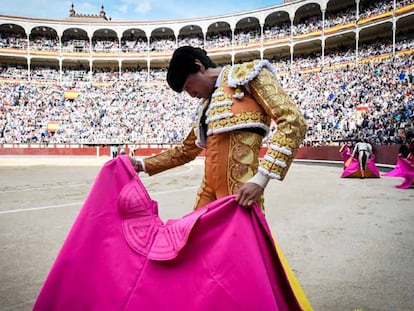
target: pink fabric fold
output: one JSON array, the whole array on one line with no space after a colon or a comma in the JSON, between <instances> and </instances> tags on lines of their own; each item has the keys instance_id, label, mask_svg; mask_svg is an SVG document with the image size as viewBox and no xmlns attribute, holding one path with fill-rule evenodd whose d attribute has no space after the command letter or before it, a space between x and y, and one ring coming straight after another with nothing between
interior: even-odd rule
<instances>
[{"instance_id":1,"label":"pink fabric fold","mask_svg":"<svg viewBox=\"0 0 414 311\"><path fill-rule=\"evenodd\" d=\"M398 188L402 189L406 189L411 188L414 184L414 162L400 156L398 156L396 165L392 170L388 172L383 174L383 176L392 177L399 177L403 178L403 180L401 184L395 186Z\"/></svg>"},{"instance_id":2,"label":"pink fabric fold","mask_svg":"<svg viewBox=\"0 0 414 311\"><path fill-rule=\"evenodd\" d=\"M257 205L250 209L241 208L232 196L218 200L181 218L162 222L158 215L157 203L153 201L130 164L128 157L122 156L108 162L101 170L43 285L32 310L71 310L155 310L159 311L192 310L204 311L221 310L301 310L276 250L271 233L264 216Z\"/></svg>"}]
</instances>

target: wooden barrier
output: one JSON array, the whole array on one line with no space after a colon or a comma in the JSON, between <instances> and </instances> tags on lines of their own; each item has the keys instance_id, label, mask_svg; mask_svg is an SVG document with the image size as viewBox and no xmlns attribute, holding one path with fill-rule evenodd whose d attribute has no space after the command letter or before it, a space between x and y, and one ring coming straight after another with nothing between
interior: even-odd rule
<instances>
[{"instance_id":1,"label":"wooden barrier","mask_svg":"<svg viewBox=\"0 0 414 311\"><path fill-rule=\"evenodd\" d=\"M0 144L0 156L98 156L110 156L110 146L103 146L67 145L50 145L46 146L39 144ZM328 161L343 161L339 152L339 146L321 146L319 147L303 147L298 150L295 158L305 160ZM399 145L380 145L375 147L374 151L376 158L376 163L392 165L396 164ZM136 145L135 150L135 156L150 156L172 147L172 145ZM262 158L266 152L267 148L262 148L260 155ZM126 154L130 154L130 149L127 145L125 149ZM204 151L199 155L204 157Z\"/></svg>"}]
</instances>

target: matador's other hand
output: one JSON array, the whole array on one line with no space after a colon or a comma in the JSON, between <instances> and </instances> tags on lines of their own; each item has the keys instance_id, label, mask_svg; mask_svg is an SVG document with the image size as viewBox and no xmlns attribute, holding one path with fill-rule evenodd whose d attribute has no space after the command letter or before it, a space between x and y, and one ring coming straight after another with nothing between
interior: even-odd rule
<instances>
[{"instance_id":1,"label":"matador's other hand","mask_svg":"<svg viewBox=\"0 0 414 311\"><path fill-rule=\"evenodd\" d=\"M143 166L142 168L142 163L138 160L130 156L129 157L129 158L133 167L136 172L139 172L144 171Z\"/></svg>"},{"instance_id":2,"label":"matador's other hand","mask_svg":"<svg viewBox=\"0 0 414 311\"><path fill-rule=\"evenodd\" d=\"M255 183L249 182L243 185L236 194L236 200L241 206L246 207L251 207L255 202L259 202L260 199L264 191L264 189L259 185Z\"/></svg>"}]
</instances>

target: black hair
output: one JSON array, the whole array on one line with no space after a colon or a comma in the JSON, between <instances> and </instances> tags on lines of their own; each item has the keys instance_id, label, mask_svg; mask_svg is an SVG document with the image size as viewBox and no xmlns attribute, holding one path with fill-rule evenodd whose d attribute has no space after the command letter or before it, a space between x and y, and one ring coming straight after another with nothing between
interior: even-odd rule
<instances>
[{"instance_id":1,"label":"black hair","mask_svg":"<svg viewBox=\"0 0 414 311\"><path fill-rule=\"evenodd\" d=\"M167 83L174 91L178 92L182 92L184 84L189 74L197 73L200 69L199 65L194 62L198 60L202 63L205 68L214 68L218 66L207 56L207 52L201 48L197 48L190 46L183 46L175 50L171 59L170 62L167 74Z\"/></svg>"}]
</instances>

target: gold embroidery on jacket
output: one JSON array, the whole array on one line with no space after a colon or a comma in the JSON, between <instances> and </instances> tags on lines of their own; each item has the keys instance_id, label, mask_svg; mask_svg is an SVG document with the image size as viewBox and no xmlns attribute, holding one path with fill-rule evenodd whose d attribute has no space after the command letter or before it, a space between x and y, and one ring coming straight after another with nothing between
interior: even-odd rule
<instances>
[{"instance_id":1,"label":"gold embroidery on jacket","mask_svg":"<svg viewBox=\"0 0 414 311\"><path fill-rule=\"evenodd\" d=\"M240 187L256 174L258 169L258 161L262 140L262 136L248 132L236 131L231 133L230 145L229 148L228 171L229 172L228 179L228 189L229 193L237 193ZM263 196L258 204L263 208Z\"/></svg>"},{"instance_id":2,"label":"gold embroidery on jacket","mask_svg":"<svg viewBox=\"0 0 414 311\"><path fill-rule=\"evenodd\" d=\"M276 145L276 149L269 148L264 158L261 160L259 170L271 178L283 180L303 139L306 132L306 125L301 111L283 89L275 78L274 73L270 71L270 64L266 61L252 61L231 67L229 66L224 69L220 86L214 93L210 104L207 110L207 135L247 128L263 128L267 133L272 119L276 123L277 129L269 140L269 144ZM245 111L235 114L231 110L235 100L240 100L243 104L243 85L248 85L251 94L264 111ZM224 92L226 84L233 85L233 93Z\"/></svg>"},{"instance_id":3,"label":"gold embroidery on jacket","mask_svg":"<svg viewBox=\"0 0 414 311\"><path fill-rule=\"evenodd\" d=\"M294 156L302 141L306 132L306 125L302 114L300 110L282 88L268 69L264 68L256 78L249 83L252 93L269 115L271 115L277 126L277 129L271 138L269 143L276 146L286 152L277 151L269 148L264 159L260 163L261 168L260 171L272 178L277 178L283 180L293 160Z\"/></svg>"}]
</instances>

